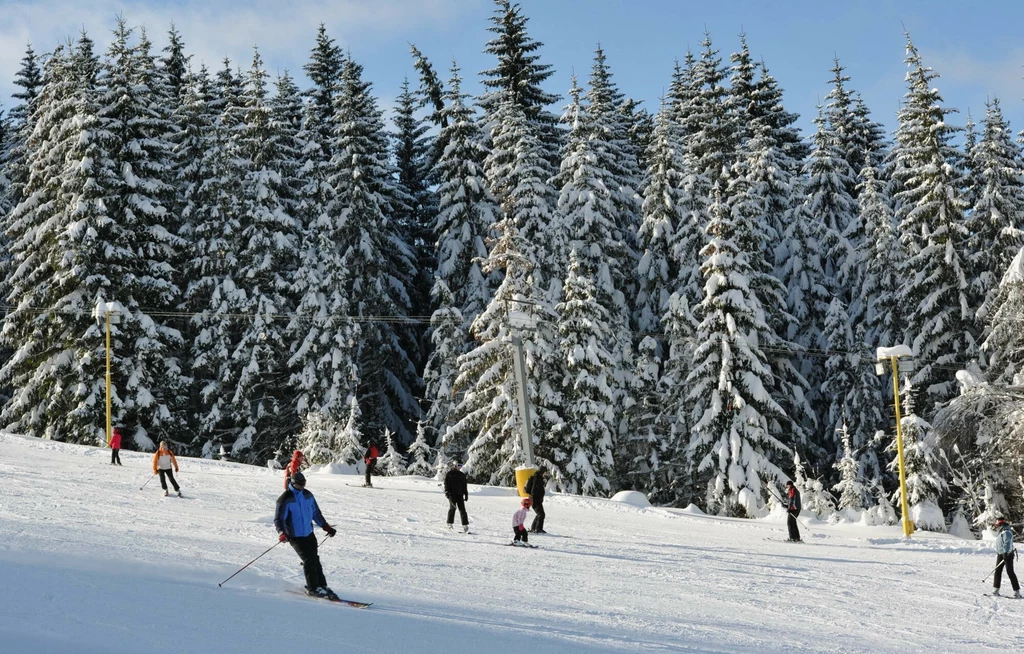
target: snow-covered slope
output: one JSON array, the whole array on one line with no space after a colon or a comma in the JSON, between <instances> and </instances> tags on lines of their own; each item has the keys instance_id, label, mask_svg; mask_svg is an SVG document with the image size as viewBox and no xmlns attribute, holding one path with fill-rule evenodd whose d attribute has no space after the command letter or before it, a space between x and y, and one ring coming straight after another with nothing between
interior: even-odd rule
<instances>
[{"instance_id":1,"label":"snow-covered slope","mask_svg":"<svg viewBox=\"0 0 1024 654\"><path fill-rule=\"evenodd\" d=\"M276 542L271 521L275 499L281 491L281 473L247 466L180 458L183 499L162 497L157 481L139 490L151 475L151 457L122 451L123 467L109 466L107 450L0 435L0 651L109 653L338 652L554 653L559 652L947 652L1020 651L1024 602L982 596L995 558L988 545L925 533L905 543L897 528L837 527L812 522L803 546L765 539L786 537L782 518L754 521L709 518L692 512L637 507L625 502L555 495L546 501L549 531L562 536L535 536L536 551L506 547L517 502L510 489L471 486L469 504L473 535L450 534L442 529L447 505L436 482L420 478L379 479L377 489L353 488L360 478L314 471L307 478L328 520L340 533L320 550L328 582L341 596L376 603L362 611L286 593L303 585L298 559L287 544L276 548L219 589L217 584Z\"/></svg>"}]
</instances>

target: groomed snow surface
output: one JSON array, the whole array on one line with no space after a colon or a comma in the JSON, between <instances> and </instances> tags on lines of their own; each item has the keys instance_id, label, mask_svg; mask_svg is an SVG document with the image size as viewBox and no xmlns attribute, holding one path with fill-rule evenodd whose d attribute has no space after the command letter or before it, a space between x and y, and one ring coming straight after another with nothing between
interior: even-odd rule
<instances>
[{"instance_id":1,"label":"groomed snow surface","mask_svg":"<svg viewBox=\"0 0 1024 654\"><path fill-rule=\"evenodd\" d=\"M286 593L303 585L297 557L287 544L279 546L220 588L217 584L276 542L272 521L274 503L282 489L282 473L254 467L178 457L184 499L162 496L157 480L139 490L151 476L151 456L122 451L123 467L110 466L108 450L0 434L0 651L7 654L65 652L87 653L368 652L522 653L613 652L1009 652L1024 649L1024 601L984 597L995 558L989 544L927 533L905 542L897 527L832 526L804 520L805 545L787 545L782 515L754 521L708 517L691 508L679 511L635 506L637 498L615 501L552 494L546 501L549 536L532 536L537 550L506 547L517 502L511 489L471 486L468 507L473 535L443 531L446 503L437 482L419 477L379 478L375 489L352 488L361 478L313 469L307 483L339 536L324 543L321 554L328 582L342 597L375 603L365 611Z\"/></svg>"}]
</instances>

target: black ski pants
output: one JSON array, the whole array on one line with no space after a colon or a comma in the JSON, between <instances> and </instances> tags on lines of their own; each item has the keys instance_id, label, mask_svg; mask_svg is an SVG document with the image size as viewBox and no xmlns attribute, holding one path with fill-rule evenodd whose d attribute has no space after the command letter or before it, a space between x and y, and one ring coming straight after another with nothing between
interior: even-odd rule
<instances>
[{"instance_id":1,"label":"black ski pants","mask_svg":"<svg viewBox=\"0 0 1024 654\"><path fill-rule=\"evenodd\" d=\"M327 585L318 554L318 543L316 535L312 533L306 536L289 538L289 542L297 553L302 564L307 589L313 590L319 587L326 587Z\"/></svg>"},{"instance_id":2,"label":"black ski pants","mask_svg":"<svg viewBox=\"0 0 1024 654\"><path fill-rule=\"evenodd\" d=\"M544 527L545 513L542 500L534 500L532 504L532 508L536 514L531 525L530 531L537 532L542 532Z\"/></svg>"},{"instance_id":3,"label":"black ski pants","mask_svg":"<svg viewBox=\"0 0 1024 654\"><path fill-rule=\"evenodd\" d=\"M377 463L377 459L372 459L366 464L365 479L365 483L367 486L372 485L371 480L371 475L375 468Z\"/></svg>"},{"instance_id":4,"label":"black ski pants","mask_svg":"<svg viewBox=\"0 0 1024 654\"><path fill-rule=\"evenodd\" d=\"M787 525L789 533L789 539L795 541L800 540L800 533L798 528L797 517L798 513L792 511L788 511Z\"/></svg>"},{"instance_id":5,"label":"black ski pants","mask_svg":"<svg viewBox=\"0 0 1024 654\"><path fill-rule=\"evenodd\" d=\"M995 589L1000 589L1002 573L1004 568L1010 581L1012 589L1019 592L1020 586L1013 567L1015 553L1012 550L1009 554L997 554L997 566L995 570L993 584Z\"/></svg>"},{"instance_id":6,"label":"black ski pants","mask_svg":"<svg viewBox=\"0 0 1024 654\"><path fill-rule=\"evenodd\" d=\"M524 543L528 543L528 532L524 525L514 527L514 534L515 532L514 542L522 541Z\"/></svg>"},{"instance_id":7,"label":"black ski pants","mask_svg":"<svg viewBox=\"0 0 1024 654\"><path fill-rule=\"evenodd\" d=\"M180 490L178 485L175 480L172 471L169 469L165 470L160 468L159 473L161 486L166 492L167 488L167 485L165 477L169 479L175 491L178 492Z\"/></svg>"},{"instance_id":8,"label":"black ski pants","mask_svg":"<svg viewBox=\"0 0 1024 654\"><path fill-rule=\"evenodd\" d=\"M121 465L119 454L119 448L111 448L111 464Z\"/></svg>"},{"instance_id":9,"label":"black ski pants","mask_svg":"<svg viewBox=\"0 0 1024 654\"><path fill-rule=\"evenodd\" d=\"M462 525L464 526L468 525L468 517L465 505L465 501L463 498L453 499L449 498L449 504L450 504L447 516L447 525L453 525L456 509L458 509L460 516Z\"/></svg>"}]
</instances>

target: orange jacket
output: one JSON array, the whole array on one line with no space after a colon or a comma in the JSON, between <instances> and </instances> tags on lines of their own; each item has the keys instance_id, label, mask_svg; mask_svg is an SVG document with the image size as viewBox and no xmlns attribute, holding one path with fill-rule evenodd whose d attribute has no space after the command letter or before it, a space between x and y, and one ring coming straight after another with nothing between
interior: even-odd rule
<instances>
[{"instance_id":1,"label":"orange jacket","mask_svg":"<svg viewBox=\"0 0 1024 654\"><path fill-rule=\"evenodd\" d=\"M301 451L296 450L293 455L292 459L285 468L284 485L284 489L287 490L290 478L296 471L297 473L304 462L304 457Z\"/></svg>"},{"instance_id":2,"label":"orange jacket","mask_svg":"<svg viewBox=\"0 0 1024 654\"><path fill-rule=\"evenodd\" d=\"M169 470L173 464L173 466L176 473L178 470L178 465L175 457L169 448L161 448L154 454L153 461L153 468L154 474L157 474L159 468L163 468L165 470Z\"/></svg>"}]
</instances>

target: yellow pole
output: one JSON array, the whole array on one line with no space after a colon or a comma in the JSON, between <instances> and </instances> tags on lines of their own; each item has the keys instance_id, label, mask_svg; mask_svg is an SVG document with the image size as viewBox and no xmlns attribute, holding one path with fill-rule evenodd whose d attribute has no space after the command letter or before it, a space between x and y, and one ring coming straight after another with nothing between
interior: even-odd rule
<instances>
[{"instance_id":1,"label":"yellow pole","mask_svg":"<svg viewBox=\"0 0 1024 654\"><path fill-rule=\"evenodd\" d=\"M106 443L109 448L112 435L111 424L111 348L110 341L111 329L110 312L108 308L106 315Z\"/></svg>"},{"instance_id":2,"label":"yellow pole","mask_svg":"<svg viewBox=\"0 0 1024 654\"><path fill-rule=\"evenodd\" d=\"M900 403L899 380L898 357L891 357L891 362L893 374L893 380L896 420L896 429L901 498L903 531L906 537L910 538L914 530L913 524L909 517L906 483L905 463L901 421L901 408Z\"/></svg>"}]
</instances>

